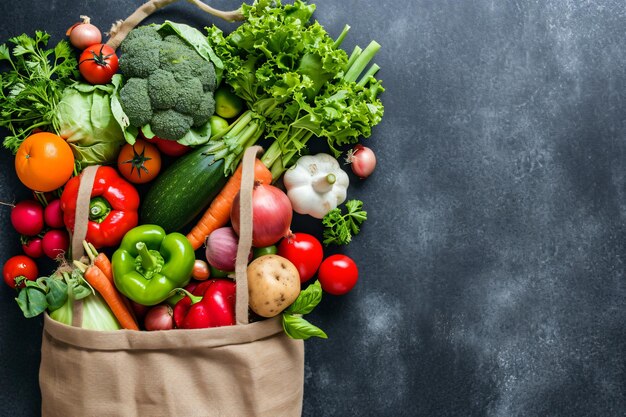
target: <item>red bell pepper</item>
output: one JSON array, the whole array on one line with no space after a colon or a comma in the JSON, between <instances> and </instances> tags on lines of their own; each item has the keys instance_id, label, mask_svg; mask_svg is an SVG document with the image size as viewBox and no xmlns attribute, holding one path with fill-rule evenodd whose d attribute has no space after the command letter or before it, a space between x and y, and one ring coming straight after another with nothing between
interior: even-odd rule
<instances>
[{"instance_id":1,"label":"red bell pepper","mask_svg":"<svg viewBox=\"0 0 626 417\"><path fill-rule=\"evenodd\" d=\"M234 325L236 321L235 316L235 283L227 279L216 279L202 282L193 292L197 294L202 293L201 295L194 295L185 290L181 290L187 295L179 301L174 308L174 320L178 328L189 329L194 329Z\"/></svg>"},{"instance_id":2,"label":"red bell pepper","mask_svg":"<svg viewBox=\"0 0 626 417\"><path fill-rule=\"evenodd\" d=\"M114 168L102 166L97 169L89 207L89 219L86 240L91 243L97 248L115 246L119 244L126 232L138 225L139 195L135 187L121 177ZM61 196L61 205L64 215L64 221L67 228L72 232L74 231L78 191L82 175L74 177L68 181Z\"/></svg>"}]
</instances>

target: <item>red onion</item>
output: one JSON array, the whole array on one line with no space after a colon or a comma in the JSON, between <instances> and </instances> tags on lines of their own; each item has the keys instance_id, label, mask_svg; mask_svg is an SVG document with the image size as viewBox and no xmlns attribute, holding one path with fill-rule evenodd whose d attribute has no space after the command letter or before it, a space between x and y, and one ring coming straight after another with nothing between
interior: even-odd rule
<instances>
[{"instance_id":1,"label":"red onion","mask_svg":"<svg viewBox=\"0 0 626 417\"><path fill-rule=\"evenodd\" d=\"M238 237L232 227L222 227L212 232L207 239L206 244L206 256L208 263L219 270L228 271L234 271L235 267L238 243ZM251 251L249 259L253 256Z\"/></svg>"},{"instance_id":2,"label":"red onion","mask_svg":"<svg viewBox=\"0 0 626 417\"><path fill-rule=\"evenodd\" d=\"M97 27L90 23L90 18L86 16L81 16L83 21L75 24L71 27L70 27L66 33L69 37L72 45L77 48L83 50L92 45L101 43L102 39L102 35L100 30Z\"/></svg>"},{"instance_id":3,"label":"red onion","mask_svg":"<svg viewBox=\"0 0 626 417\"><path fill-rule=\"evenodd\" d=\"M352 171L360 178L364 179L371 175L375 168L376 164L376 156L372 150L358 143L347 155L346 162L351 164Z\"/></svg>"},{"instance_id":4,"label":"red onion","mask_svg":"<svg viewBox=\"0 0 626 417\"><path fill-rule=\"evenodd\" d=\"M253 211L253 247L261 247L270 246L289 234L293 213L291 202L285 193L275 186L262 184L256 184L253 191L253 197L252 201ZM234 200L231 212L231 219L232 225L236 233L239 234L240 204L239 205L240 196L239 192Z\"/></svg>"},{"instance_id":5,"label":"red onion","mask_svg":"<svg viewBox=\"0 0 626 417\"><path fill-rule=\"evenodd\" d=\"M170 306L165 304L161 304L151 308L147 313L144 320L144 325L145 329L149 331L162 330L172 330L174 322L173 319L173 311Z\"/></svg>"}]
</instances>

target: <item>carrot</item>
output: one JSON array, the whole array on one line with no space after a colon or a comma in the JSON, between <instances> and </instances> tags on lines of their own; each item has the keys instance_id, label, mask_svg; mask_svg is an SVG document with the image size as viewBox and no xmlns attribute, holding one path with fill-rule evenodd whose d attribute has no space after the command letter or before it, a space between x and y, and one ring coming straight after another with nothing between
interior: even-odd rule
<instances>
[{"instance_id":1,"label":"carrot","mask_svg":"<svg viewBox=\"0 0 626 417\"><path fill-rule=\"evenodd\" d=\"M137 323L128 309L125 304L122 296L104 273L104 272L94 265L86 265L75 260L74 263L82 272L85 279L103 298L117 319L121 327L125 329L135 330L139 330Z\"/></svg>"},{"instance_id":2,"label":"carrot","mask_svg":"<svg viewBox=\"0 0 626 417\"><path fill-rule=\"evenodd\" d=\"M230 212L235 198L241 187L242 169L241 163L237 169L220 192L212 202L202 217L191 231L187 234L187 238L190 242L195 250L201 247L205 242L210 233L219 228L227 224L230 218ZM272 182L272 174L264 164L257 158L255 161L255 180L262 183L269 184Z\"/></svg>"},{"instance_id":3,"label":"carrot","mask_svg":"<svg viewBox=\"0 0 626 417\"><path fill-rule=\"evenodd\" d=\"M90 243L86 241L83 241L83 246L93 265L99 268L104 274L108 278L112 285L114 285L114 277L113 277L111 261L105 253L101 252L99 253L95 247ZM123 295L119 294L127 309L131 314L134 320L137 321L137 317L135 311L132 307L131 301Z\"/></svg>"},{"instance_id":4,"label":"carrot","mask_svg":"<svg viewBox=\"0 0 626 417\"><path fill-rule=\"evenodd\" d=\"M97 249L90 243L83 241L83 246L93 265L97 266L105 275L109 280L112 284L114 281L111 263L107 255L103 252L98 253Z\"/></svg>"}]
</instances>

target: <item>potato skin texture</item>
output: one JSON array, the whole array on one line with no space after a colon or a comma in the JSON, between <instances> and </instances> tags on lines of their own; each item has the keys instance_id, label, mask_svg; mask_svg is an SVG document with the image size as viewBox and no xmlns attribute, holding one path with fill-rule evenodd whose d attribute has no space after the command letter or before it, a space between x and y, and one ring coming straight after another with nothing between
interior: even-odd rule
<instances>
[{"instance_id":1,"label":"potato skin texture","mask_svg":"<svg viewBox=\"0 0 626 417\"><path fill-rule=\"evenodd\" d=\"M247 271L249 298L249 306L258 315L266 318L273 317L279 314L296 300L300 292L300 280L298 271L294 264L284 257L270 254L259 257L249 264Z\"/></svg>"}]
</instances>

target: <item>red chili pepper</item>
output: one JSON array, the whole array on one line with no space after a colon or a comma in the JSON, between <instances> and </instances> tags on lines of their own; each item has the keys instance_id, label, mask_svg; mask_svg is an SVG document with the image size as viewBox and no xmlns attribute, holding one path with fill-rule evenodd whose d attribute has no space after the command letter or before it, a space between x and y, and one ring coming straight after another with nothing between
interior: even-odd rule
<instances>
[{"instance_id":1,"label":"red chili pepper","mask_svg":"<svg viewBox=\"0 0 626 417\"><path fill-rule=\"evenodd\" d=\"M98 248L118 245L126 233L138 224L139 195L136 189L119 175L114 168L102 166L97 169L93 187L89 209L89 219L86 240ZM65 224L70 231L74 232L74 226L78 192L81 176L77 176L68 181L61 196L61 204L63 211Z\"/></svg>"},{"instance_id":2,"label":"red chili pepper","mask_svg":"<svg viewBox=\"0 0 626 417\"><path fill-rule=\"evenodd\" d=\"M235 324L235 282L225 279L214 279L200 284L194 292L200 292L204 289L203 295L194 295L183 289L186 296L179 301L174 308L174 319L177 327L185 329L194 329L226 326Z\"/></svg>"}]
</instances>

